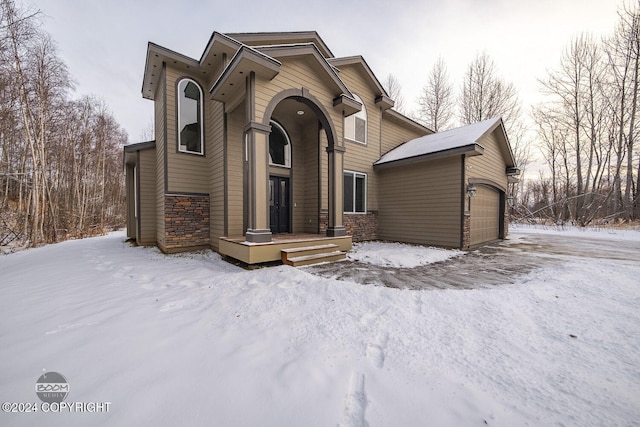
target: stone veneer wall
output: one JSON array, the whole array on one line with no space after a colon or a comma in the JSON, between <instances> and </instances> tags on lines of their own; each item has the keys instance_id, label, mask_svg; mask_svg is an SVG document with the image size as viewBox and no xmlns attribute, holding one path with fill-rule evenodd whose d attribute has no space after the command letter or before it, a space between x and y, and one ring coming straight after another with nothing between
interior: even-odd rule
<instances>
[{"instance_id":1,"label":"stone veneer wall","mask_svg":"<svg viewBox=\"0 0 640 427\"><path fill-rule=\"evenodd\" d=\"M376 240L378 237L377 233L378 229L378 211L369 211L365 214L344 214L344 226L348 235L351 235L354 242L370 240ZM320 233L324 234L328 226L328 213L322 212L320 215Z\"/></svg>"},{"instance_id":2,"label":"stone veneer wall","mask_svg":"<svg viewBox=\"0 0 640 427\"><path fill-rule=\"evenodd\" d=\"M509 209L508 208L505 210L504 219L504 236L502 236L506 239L509 233L510 217Z\"/></svg>"},{"instance_id":3,"label":"stone veneer wall","mask_svg":"<svg viewBox=\"0 0 640 427\"><path fill-rule=\"evenodd\" d=\"M471 217L470 213L465 213L463 216L463 227L462 244L462 248L460 249L469 249L470 247L470 243L471 237L470 232Z\"/></svg>"},{"instance_id":4,"label":"stone veneer wall","mask_svg":"<svg viewBox=\"0 0 640 427\"><path fill-rule=\"evenodd\" d=\"M208 246L210 242L210 204L208 195L192 195L176 194L174 195L165 195L165 249L167 252L178 251L185 249Z\"/></svg>"}]
</instances>

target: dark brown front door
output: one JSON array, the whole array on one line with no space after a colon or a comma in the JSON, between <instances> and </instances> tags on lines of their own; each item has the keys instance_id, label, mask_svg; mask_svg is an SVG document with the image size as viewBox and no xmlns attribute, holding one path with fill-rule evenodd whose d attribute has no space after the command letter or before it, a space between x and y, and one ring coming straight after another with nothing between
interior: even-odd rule
<instances>
[{"instance_id":1,"label":"dark brown front door","mask_svg":"<svg viewBox=\"0 0 640 427\"><path fill-rule=\"evenodd\" d=\"M272 233L290 233L290 196L289 185L290 179L286 177L270 176L270 227Z\"/></svg>"}]
</instances>

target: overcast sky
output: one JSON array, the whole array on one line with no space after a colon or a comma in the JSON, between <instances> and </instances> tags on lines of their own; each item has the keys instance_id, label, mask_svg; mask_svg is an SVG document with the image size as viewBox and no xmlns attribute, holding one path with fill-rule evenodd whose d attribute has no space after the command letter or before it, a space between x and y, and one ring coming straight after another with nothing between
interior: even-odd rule
<instances>
[{"instance_id":1,"label":"overcast sky","mask_svg":"<svg viewBox=\"0 0 640 427\"><path fill-rule=\"evenodd\" d=\"M212 32L247 32L316 30L336 56L363 55L381 82L390 72L399 79L409 109L415 109L415 100L426 81L426 75L438 56L443 56L457 88L465 68L478 52L485 51L493 58L503 79L515 83L527 112L530 104L537 101L538 78L544 77L547 69L557 66L561 53L572 37L582 32L590 32L599 37L614 31L620 0L380 0L352 1L319 0L313 1L197 0L15 0L42 10L44 27L57 42L59 53L77 83L76 96L94 94L105 100L132 142L140 142L143 130L152 122L152 101L142 99L141 90L147 45L149 41L197 59L201 56Z\"/></svg>"}]
</instances>

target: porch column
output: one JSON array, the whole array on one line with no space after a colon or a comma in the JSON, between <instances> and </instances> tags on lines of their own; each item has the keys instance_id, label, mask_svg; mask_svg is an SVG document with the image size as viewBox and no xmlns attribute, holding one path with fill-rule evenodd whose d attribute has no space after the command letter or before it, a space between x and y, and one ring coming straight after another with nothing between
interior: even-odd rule
<instances>
[{"instance_id":1,"label":"porch column","mask_svg":"<svg viewBox=\"0 0 640 427\"><path fill-rule=\"evenodd\" d=\"M328 191L328 225L326 233L328 237L336 237L346 235L346 231L344 227L343 218L343 160L345 148L340 146L331 145L327 147L329 180Z\"/></svg>"},{"instance_id":2,"label":"porch column","mask_svg":"<svg viewBox=\"0 0 640 427\"><path fill-rule=\"evenodd\" d=\"M272 238L269 222L269 205L268 201L269 191L268 160L269 156L268 145L268 136L271 128L258 123L249 123L245 129L245 144L248 167L248 221L246 233L246 241L259 243L270 242Z\"/></svg>"},{"instance_id":3,"label":"porch column","mask_svg":"<svg viewBox=\"0 0 640 427\"><path fill-rule=\"evenodd\" d=\"M247 171L247 200L245 206L248 211L247 220L246 241L257 243L271 242L272 238L269 222L269 205L268 201L269 191L269 157L268 136L271 131L271 127L257 122L255 109L256 91L256 73L252 70L246 78L246 99L245 103L247 123L244 129L245 140L244 145L244 152Z\"/></svg>"}]
</instances>

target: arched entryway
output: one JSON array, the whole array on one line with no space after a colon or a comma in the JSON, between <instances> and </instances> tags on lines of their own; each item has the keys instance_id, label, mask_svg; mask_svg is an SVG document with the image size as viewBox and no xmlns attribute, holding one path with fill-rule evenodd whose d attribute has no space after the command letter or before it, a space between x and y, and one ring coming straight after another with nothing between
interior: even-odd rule
<instances>
[{"instance_id":1,"label":"arched entryway","mask_svg":"<svg viewBox=\"0 0 640 427\"><path fill-rule=\"evenodd\" d=\"M319 101L305 91L291 89L281 92L272 99L265 111L263 124L269 124L271 131L269 138L270 149L269 180L269 221L272 233L309 233L318 234L321 230L321 211L325 208L329 223L325 233L329 236L341 236L346 234L343 227L342 174L343 155L344 149L336 144L337 139L334 127L329 114ZM287 145L284 141L288 142L289 158L286 158L287 150L281 151Z\"/></svg>"},{"instance_id":2,"label":"arched entryway","mask_svg":"<svg viewBox=\"0 0 640 427\"><path fill-rule=\"evenodd\" d=\"M269 205L270 227L272 233L277 234L290 233L292 230L292 210L291 195L292 142L290 137L284 126L274 120L270 120L271 132L269 135Z\"/></svg>"}]
</instances>

